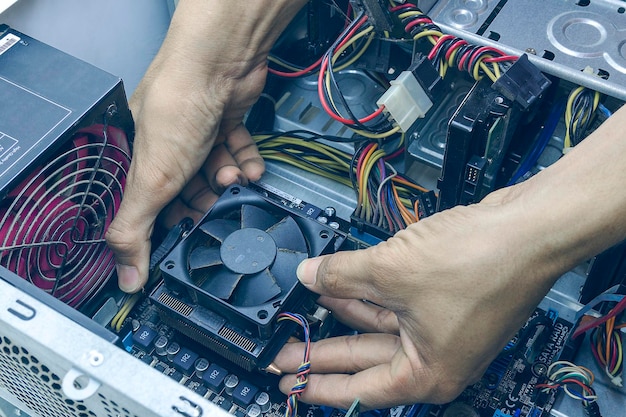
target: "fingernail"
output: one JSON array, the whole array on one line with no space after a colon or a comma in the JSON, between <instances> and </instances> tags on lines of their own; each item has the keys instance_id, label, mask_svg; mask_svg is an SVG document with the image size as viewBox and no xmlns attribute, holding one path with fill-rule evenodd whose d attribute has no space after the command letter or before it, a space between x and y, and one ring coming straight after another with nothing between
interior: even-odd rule
<instances>
[{"instance_id":1,"label":"fingernail","mask_svg":"<svg viewBox=\"0 0 626 417\"><path fill-rule=\"evenodd\" d=\"M306 286L311 286L315 285L316 279L316 268L311 268L311 259L304 259L298 266L296 272L297 277L302 284ZM306 266L309 265L309 267Z\"/></svg>"},{"instance_id":2,"label":"fingernail","mask_svg":"<svg viewBox=\"0 0 626 417\"><path fill-rule=\"evenodd\" d=\"M133 293L139 290L140 285L139 274L137 268L132 266L122 265L116 265L116 267L118 278L118 284L121 290L128 293Z\"/></svg>"}]
</instances>

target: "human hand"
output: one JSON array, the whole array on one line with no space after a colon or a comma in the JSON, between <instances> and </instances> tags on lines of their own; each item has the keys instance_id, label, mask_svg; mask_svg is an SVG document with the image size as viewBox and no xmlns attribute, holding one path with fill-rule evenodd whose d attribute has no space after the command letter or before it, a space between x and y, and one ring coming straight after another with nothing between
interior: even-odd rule
<instances>
[{"instance_id":1,"label":"human hand","mask_svg":"<svg viewBox=\"0 0 626 417\"><path fill-rule=\"evenodd\" d=\"M329 338L313 344L310 353L311 372L307 388L302 394L301 401L347 409L355 398L359 398L361 407L367 409L422 402L441 403L454 399L466 386L479 378L490 363L526 320L558 275L546 270L534 275L526 260L537 259L538 247L522 244L526 234L513 231L503 240L503 228L520 212L494 196L481 204L451 209L420 221L383 243L365 250L339 253L305 261L299 266L298 277L309 289L322 295L318 302L331 310L340 321L364 333L354 336ZM299 343L288 343L273 362L284 372L293 373L301 361L303 345ZM295 382L295 376L289 374L280 381L280 389L287 394Z\"/></svg>"},{"instance_id":2,"label":"human hand","mask_svg":"<svg viewBox=\"0 0 626 417\"><path fill-rule=\"evenodd\" d=\"M259 179L265 167L253 140L241 122L246 111L256 100L262 91L267 71L267 56L273 42L302 4L303 0L259 0L245 4L246 14L233 13L233 1L180 0L164 43L130 101L131 110L137 124L132 163L127 178L124 198L118 213L107 232L107 241L115 254L120 288L128 292L137 292L147 282L151 237L157 215L168 204L161 217L168 227L187 215L198 220L214 202L225 187L235 183L246 185L247 181Z\"/></svg>"}]
</instances>

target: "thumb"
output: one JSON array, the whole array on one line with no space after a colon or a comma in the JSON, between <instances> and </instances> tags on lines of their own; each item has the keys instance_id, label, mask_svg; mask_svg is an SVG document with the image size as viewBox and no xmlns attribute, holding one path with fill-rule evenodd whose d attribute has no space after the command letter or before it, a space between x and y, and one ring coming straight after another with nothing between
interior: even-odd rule
<instances>
[{"instance_id":1,"label":"thumb","mask_svg":"<svg viewBox=\"0 0 626 417\"><path fill-rule=\"evenodd\" d=\"M381 302L376 283L375 270L375 246L363 250L339 252L331 255L327 255L302 261L297 269L297 276L301 283L310 290L319 294L336 298L353 299L365 299L375 302Z\"/></svg>"},{"instance_id":2,"label":"thumb","mask_svg":"<svg viewBox=\"0 0 626 417\"><path fill-rule=\"evenodd\" d=\"M128 293L138 292L147 282L151 244L150 238L154 223L154 218L150 222L145 218L139 222L130 209L124 208L130 205L122 202L119 212L107 230L106 239L115 256L119 288Z\"/></svg>"},{"instance_id":3,"label":"thumb","mask_svg":"<svg viewBox=\"0 0 626 417\"><path fill-rule=\"evenodd\" d=\"M148 280L151 243L151 236L157 215L160 210L167 202L170 196L168 192L150 192L158 187L150 186L148 181L142 181L142 176L136 172L136 160L134 160L127 178L125 193L118 212L115 216L106 233L106 239L109 246L115 255L119 288L125 292L132 293L139 291Z\"/></svg>"}]
</instances>

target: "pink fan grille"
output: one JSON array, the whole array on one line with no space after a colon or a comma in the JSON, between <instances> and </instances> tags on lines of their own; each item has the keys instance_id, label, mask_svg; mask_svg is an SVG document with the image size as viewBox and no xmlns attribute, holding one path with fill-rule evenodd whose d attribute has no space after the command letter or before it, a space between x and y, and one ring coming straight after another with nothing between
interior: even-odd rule
<instances>
[{"instance_id":1,"label":"pink fan grille","mask_svg":"<svg viewBox=\"0 0 626 417\"><path fill-rule=\"evenodd\" d=\"M130 161L129 145L124 132L116 128L94 125L76 133L67 145L63 146L52 160L35 170L9 193L0 204L0 264L69 305L77 308L87 301L99 291L113 274L115 264L112 252L107 247L104 236L120 204Z\"/></svg>"}]
</instances>

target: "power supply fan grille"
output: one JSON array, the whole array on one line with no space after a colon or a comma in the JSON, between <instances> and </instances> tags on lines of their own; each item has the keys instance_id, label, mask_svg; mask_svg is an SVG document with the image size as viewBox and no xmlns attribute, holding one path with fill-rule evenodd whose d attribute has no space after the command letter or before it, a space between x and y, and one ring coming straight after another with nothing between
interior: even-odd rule
<instances>
[{"instance_id":1,"label":"power supply fan grille","mask_svg":"<svg viewBox=\"0 0 626 417\"><path fill-rule=\"evenodd\" d=\"M114 259L104 240L104 235L120 204L126 176L130 162L128 143L123 132L115 128L96 125L79 132L48 162L34 171L8 194L0 204L0 264L73 307L78 307L95 295L112 275L114 268Z\"/></svg>"}]
</instances>

